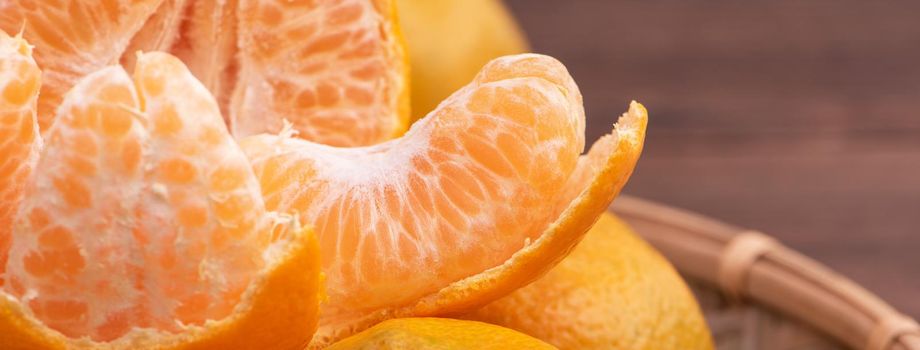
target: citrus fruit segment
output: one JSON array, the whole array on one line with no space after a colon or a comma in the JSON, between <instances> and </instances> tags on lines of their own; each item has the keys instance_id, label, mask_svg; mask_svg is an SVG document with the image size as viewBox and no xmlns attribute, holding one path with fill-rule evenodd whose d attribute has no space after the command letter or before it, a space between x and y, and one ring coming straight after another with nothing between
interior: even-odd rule
<instances>
[{"instance_id":1,"label":"citrus fruit segment","mask_svg":"<svg viewBox=\"0 0 920 350\"><path fill-rule=\"evenodd\" d=\"M187 0L163 0L156 11L148 18L141 29L134 35L129 44L122 54L120 61L122 66L129 71L133 70L138 52L166 51L170 49L178 38L178 33L185 13Z\"/></svg>"},{"instance_id":2,"label":"citrus fruit segment","mask_svg":"<svg viewBox=\"0 0 920 350\"><path fill-rule=\"evenodd\" d=\"M508 327L541 339L563 349L712 349L713 345L706 323L692 294L674 269L664 258L613 215L605 213L568 257L538 280L463 317Z\"/></svg>"},{"instance_id":3,"label":"citrus fruit segment","mask_svg":"<svg viewBox=\"0 0 920 350\"><path fill-rule=\"evenodd\" d=\"M43 82L38 104L38 122L42 131L47 130L54 118L55 112L65 93L83 76L118 61L131 39L142 27L150 15L154 13L163 0L111 1L93 1L71 0L54 1L34 0L11 0L0 2L0 29L9 33L23 32L23 36L35 47L35 59L43 72Z\"/></svg>"},{"instance_id":4,"label":"citrus fruit segment","mask_svg":"<svg viewBox=\"0 0 920 350\"><path fill-rule=\"evenodd\" d=\"M500 264L548 221L558 195L557 188L574 169L583 143L579 130L583 117L577 88L570 79L555 83L541 77L559 72L535 70L505 78L489 72L524 65L533 68L544 66L565 72L560 63L545 56L526 56L497 61L472 84L447 101L431 117L417 123L403 138L368 148L334 148L292 138L264 135L241 141L261 181L264 197L270 210L293 211L315 225L323 247L328 249L323 259L329 279L330 308L341 307L358 310L408 303L474 271ZM504 227L513 243L485 239ZM455 251L444 251L441 247L453 247ZM418 287L407 291L405 284ZM472 255L480 257L474 261L467 258ZM518 205L505 205L513 199Z\"/></svg>"},{"instance_id":5,"label":"citrus fruit segment","mask_svg":"<svg viewBox=\"0 0 920 350\"><path fill-rule=\"evenodd\" d=\"M381 350L394 349L440 349L444 350L479 349L555 349L553 346L531 337L506 328L479 322L438 318L404 318L386 321L334 344L326 349L331 350L360 349L376 349Z\"/></svg>"},{"instance_id":6,"label":"citrus fruit segment","mask_svg":"<svg viewBox=\"0 0 920 350\"><path fill-rule=\"evenodd\" d=\"M591 155L578 161L584 146L584 113L579 90L562 64L547 56L529 54L499 58L486 65L474 81L451 96L401 138L372 147L345 149L326 146L282 136L261 135L245 139L240 143L252 161L269 210L295 212L316 227L322 249L329 297L313 346L320 347L381 320L397 316L430 315L464 311L497 298L529 282L562 258L596 220L626 181L641 151L646 117L638 103L621 120L616 133L592 149ZM592 176L572 189L570 178L577 173Z\"/></svg>"},{"instance_id":7,"label":"citrus fruit segment","mask_svg":"<svg viewBox=\"0 0 920 350\"><path fill-rule=\"evenodd\" d=\"M271 0L240 0L239 11L239 40L240 74L230 108L232 133L238 137L268 132L276 133L282 130L285 120L291 122L301 138L334 146L351 146L370 145L398 136L405 130L408 118L408 93L407 64L392 0L293 1Z\"/></svg>"},{"instance_id":8,"label":"citrus fruit segment","mask_svg":"<svg viewBox=\"0 0 920 350\"><path fill-rule=\"evenodd\" d=\"M224 117L228 120L229 112L227 108L236 79L237 67L235 56L238 51L237 46L237 20L238 0L226 0L224 1L192 1L187 10L185 20L181 28L180 36L172 50L174 54L187 64L192 73L210 90L217 100Z\"/></svg>"},{"instance_id":9,"label":"citrus fruit segment","mask_svg":"<svg viewBox=\"0 0 920 350\"><path fill-rule=\"evenodd\" d=\"M109 349L118 350L141 349L175 349L179 350L230 349L302 349L309 341L316 327L322 280L318 272L320 267L318 242L311 230L292 228L292 234L287 238L276 242L266 255L266 267L255 277L230 316L220 320L210 321L202 325L182 325L180 333L171 333L150 329L134 329L122 337L110 342L97 342L85 338L79 339L69 338L50 328L32 316L25 305L15 298L5 293L0 293L0 348L12 350L61 349Z\"/></svg>"},{"instance_id":10,"label":"citrus fruit segment","mask_svg":"<svg viewBox=\"0 0 920 350\"><path fill-rule=\"evenodd\" d=\"M26 304L39 321L69 337L88 336L95 340L107 341L120 337L133 328L150 328L171 332L180 331L182 325L198 325L228 316L257 272L264 267L263 252L275 238L274 220L265 210L258 185L247 160L226 129L213 98L176 58L159 52L139 57L134 80L119 66L108 67L87 76L77 84L64 101L46 142L16 221L7 268L8 292Z\"/></svg>"},{"instance_id":11,"label":"citrus fruit segment","mask_svg":"<svg viewBox=\"0 0 920 350\"><path fill-rule=\"evenodd\" d=\"M552 214L553 221L544 228L535 240L530 241L500 265L451 284L432 295L427 296L408 309L413 314L425 315L440 314L458 314L470 310L508 294L539 277L564 258L594 224L627 182L642 151L647 123L647 112L641 104L632 101L627 112L620 117L614 127L614 132L599 139L591 148L588 154L580 157L575 171L560 189L561 195Z\"/></svg>"},{"instance_id":12,"label":"citrus fruit segment","mask_svg":"<svg viewBox=\"0 0 920 350\"><path fill-rule=\"evenodd\" d=\"M501 0L397 0L400 25L405 35L411 66L411 106L413 121L422 118L453 92L469 82L488 61L501 56L528 52L528 46L521 30Z\"/></svg>"},{"instance_id":13,"label":"citrus fruit segment","mask_svg":"<svg viewBox=\"0 0 920 350\"><path fill-rule=\"evenodd\" d=\"M24 188L35 166L41 145L36 118L36 103L41 83L41 73L31 56L32 52L31 46L19 36L13 38L0 30L0 276L2 276L5 269L12 230L13 221L24 193ZM0 277L0 287L4 279Z\"/></svg>"}]
</instances>

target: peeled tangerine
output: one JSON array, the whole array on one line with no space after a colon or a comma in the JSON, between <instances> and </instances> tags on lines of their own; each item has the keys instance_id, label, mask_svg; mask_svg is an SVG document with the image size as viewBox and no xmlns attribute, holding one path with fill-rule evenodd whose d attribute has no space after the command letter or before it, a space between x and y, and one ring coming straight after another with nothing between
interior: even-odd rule
<instances>
[{"instance_id":1,"label":"peeled tangerine","mask_svg":"<svg viewBox=\"0 0 920 350\"><path fill-rule=\"evenodd\" d=\"M66 95L36 163L23 162L23 167L34 167L32 176L18 184L3 183L6 188L24 187L12 232L2 232L3 254L10 256L2 271L4 284L0 297L0 349L143 348L223 349L228 348L300 348L308 342L316 326L320 281L317 243L311 231L299 229L297 222L266 210L256 180L246 158L226 130L214 100L178 59L164 53L140 55L133 80L121 67L111 66L86 76ZM5 36L0 47L0 86L16 91L4 94L3 115L20 117L21 144L30 144L27 135L34 135L34 109L37 86L27 44ZM28 73L18 80L6 70Z\"/></svg>"},{"instance_id":2,"label":"peeled tangerine","mask_svg":"<svg viewBox=\"0 0 920 350\"><path fill-rule=\"evenodd\" d=\"M327 278L328 303L324 304L320 328L311 346L319 348L387 318L449 314L470 310L500 297L532 281L565 256L591 226L627 181L641 152L647 118L645 108L634 102L616 125L614 132L598 141L586 156L578 157L584 147L584 113L580 92L563 65L548 56L528 54L500 58L489 63L470 84L453 94L399 139L365 148L336 148L283 136L262 135L245 139L240 143L252 161L268 210L291 212L314 224L323 253L322 266Z\"/></svg>"}]
</instances>

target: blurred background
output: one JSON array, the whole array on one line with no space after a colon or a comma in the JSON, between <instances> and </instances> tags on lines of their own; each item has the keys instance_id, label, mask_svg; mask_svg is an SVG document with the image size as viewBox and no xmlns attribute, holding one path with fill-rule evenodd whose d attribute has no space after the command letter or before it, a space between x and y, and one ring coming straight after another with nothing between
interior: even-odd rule
<instances>
[{"instance_id":1,"label":"blurred background","mask_svg":"<svg viewBox=\"0 0 920 350\"><path fill-rule=\"evenodd\" d=\"M643 157L625 193L694 211L737 225L758 229L847 276L881 296L902 312L920 319L920 67L920 1L869 2L848 0L743 2L716 0L701 2L669 1L549 0L505 0L527 34L533 51L555 56L568 66L585 96L589 142L610 130L610 125L634 98L650 110L649 133Z\"/></svg>"}]
</instances>

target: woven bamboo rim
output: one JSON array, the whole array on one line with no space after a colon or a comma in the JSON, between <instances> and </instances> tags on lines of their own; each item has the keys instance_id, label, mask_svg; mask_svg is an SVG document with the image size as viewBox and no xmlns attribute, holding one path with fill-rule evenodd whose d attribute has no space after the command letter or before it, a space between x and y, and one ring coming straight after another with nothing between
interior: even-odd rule
<instances>
[{"instance_id":1,"label":"woven bamboo rim","mask_svg":"<svg viewBox=\"0 0 920 350\"><path fill-rule=\"evenodd\" d=\"M876 296L861 287L814 261L790 249L761 233L743 229L694 214L630 196L620 196L610 208L629 223L641 235L668 257L680 272L689 278L715 286L727 297L743 299L766 306L782 314L790 316L823 332L851 348L871 350L920 350L920 326L912 319L901 314Z\"/></svg>"}]
</instances>

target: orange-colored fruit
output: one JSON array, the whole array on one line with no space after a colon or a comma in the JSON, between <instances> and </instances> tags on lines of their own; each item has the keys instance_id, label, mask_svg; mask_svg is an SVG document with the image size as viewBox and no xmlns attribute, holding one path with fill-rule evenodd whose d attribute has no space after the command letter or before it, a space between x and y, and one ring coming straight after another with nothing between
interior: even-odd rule
<instances>
[{"instance_id":1,"label":"orange-colored fruit","mask_svg":"<svg viewBox=\"0 0 920 350\"><path fill-rule=\"evenodd\" d=\"M400 25L404 32L411 65L411 107L413 120L420 119L435 108L440 102L472 79L487 62L501 56L529 52L527 42L521 30L501 0L397 0Z\"/></svg>"},{"instance_id":2,"label":"orange-colored fruit","mask_svg":"<svg viewBox=\"0 0 920 350\"><path fill-rule=\"evenodd\" d=\"M9 0L0 2L0 30L10 33L22 32L25 39L35 46L35 59L43 73L42 89L38 101L38 120L42 133L49 128L64 95L80 78L99 69L117 62L130 44L131 40L164 0L108 1L64 0L58 1L32 0Z\"/></svg>"},{"instance_id":3,"label":"orange-colored fruit","mask_svg":"<svg viewBox=\"0 0 920 350\"><path fill-rule=\"evenodd\" d=\"M509 329L481 322L436 318L404 318L385 321L371 328L342 340L327 348L329 350L376 349L381 350L396 349L440 349L444 350L487 349L503 350L508 349L541 349L550 350L556 348L537 339Z\"/></svg>"},{"instance_id":4,"label":"orange-colored fruit","mask_svg":"<svg viewBox=\"0 0 920 350\"><path fill-rule=\"evenodd\" d=\"M227 131L213 98L177 58L161 53L140 55L133 80L121 67L113 66L88 75L69 92L50 131L16 219L7 267L5 291L0 296L0 348L113 348L221 348L243 344L290 348L306 345L316 326L320 282L316 240L311 233L299 229L296 222L265 210L259 187L246 158Z\"/></svg>"},{"instance_id":5,"label":"orange-colored fruit","mask_svg":"<svg viewBox=\"0 0 920 350\"><path fill-rule=\"evenodd\" d=\"M465 316L465 318L487 322L517 330L543 340L562 349L712 349L713 345L708 328L693 295L671 265L655 250L630 230L628 226L613 215L605 213L568 257L538 280Z\"/></svg>"},{"instance_id":6,"label":"orange-colored fruit","mask_svg":"<svg viewBox=\"0 0 920 350\"><path fill-rule=\"evenodd\" d=\"M241 141L244 150L253 162L269 210L294 212L315 225L321 244L329 297L314 346L321 346L384 319L409 315L434 315L467 310L491 301L531 281L563 257L595 221L626 182L641 151L646 121L645 109L635 103L619 122L615 133L601 140L586 157L578 160L584 144L584 114L579 90L562 64L546 55L522 55L500 58L487 65L474 81L453 95L401 138L372 147L346 149L323 146L283 136L261 135Z\"/></svg>"},{"instance_id":7,"label":"orange-colored fruit","mask_svg":"<svg viewBox=\"0 0 920 350\"><path fill-rule=\"evenodd\" d=\"M353 146L370 145L401 135L408 124L408 93L407 64L392 0L289 1L277 0L241 0L239 11L239 80L230 106L231 128L236 137L268 132L281 132L285 120L290 121L303 139L336 146Z\"/></svg>"},{"instance_id":8,"label":"orange-colored fruit","mask_svg":"<svg viewBox=\"0 0 920 350\"><path fill-rule=\"evenodd\" d=\"M20 202L24 194L24 187L34 168L41 145L36 118L36 103L41 83L41 73L31 56L32 49L25 40L18 36L14 38L0 30L0 276L5 270L13 223ZM0 287L4 280L0 278Z\"/></svg>"}]
</instances>

